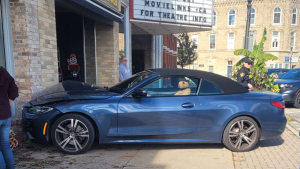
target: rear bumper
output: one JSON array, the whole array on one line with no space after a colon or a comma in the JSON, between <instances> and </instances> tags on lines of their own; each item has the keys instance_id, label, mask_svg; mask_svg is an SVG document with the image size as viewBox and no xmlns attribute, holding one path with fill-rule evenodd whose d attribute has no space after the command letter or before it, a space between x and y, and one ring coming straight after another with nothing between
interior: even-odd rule
<instances>
[{"instance_id":1,"label":"rear bumper","mask_svg":"<svg viewBox=\"0 0 300 169\"><path fill-rule=\"evenodd\" d=\"M275 119L273 116L272 120L274 121L270 122L264 123L264 126L262 126L262 132L260 140L270 139L271 138L280 136L284 131L286 127L287 121L286 117L284 114Z\"/></svg>"},{"instance_id":2,"label":"rear bumper","mask_svg":"<svg viewBox=\"0 0 300 169\"><path fill-rule=\"evenodd\" d=\"M31 140L37 141L37 142L45 144L49 142L50 140L50 132L49 127L53 118L59 114L60 114L57 110L53 110L44 114L33 114L29 113L27 108L23 108L22 113L22 118L23 130L26 136ZM45 134L44 132L45 129Z\"/></svg>"}]
</instances>

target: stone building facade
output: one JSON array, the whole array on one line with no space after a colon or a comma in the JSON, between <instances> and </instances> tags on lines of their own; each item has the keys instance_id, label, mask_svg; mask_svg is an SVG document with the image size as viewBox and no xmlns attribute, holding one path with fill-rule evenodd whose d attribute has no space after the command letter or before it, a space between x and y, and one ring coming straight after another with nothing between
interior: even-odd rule
<instances>
[{"instance_id":1,"label":"stone building facade","mask_svg":"<svg viewBox=\"0 0 300 169\"><path fill-rule=\"evenodd\" d=\"M232 53L237 49L241 49L243 48L246 24L247 0L215 0L214 8L215 12L215 24L212 30L204 32L190 33L190 36L197 42L198 46L197 52L198 58L193 65L188 66L188 68L209 71L225 76L231 76L232 66L238 62L241 58L241 56L236 56ZM253 8L251 14L252 18L250 30L253 41L252 44L258 44L262 37L264 28L267 28L267 40L264 46L264 51L276 55L280 59L266 63L267 67L280 68L289 68L290 66L288 59L290 55L290 45L291 41L294 41L293 52L292 67L299 67L299 60L300 42L297 37L300 36L299 21L300 0L295 0L291 1L287 0L253 0Z\"/></svg>"}]
</instances>

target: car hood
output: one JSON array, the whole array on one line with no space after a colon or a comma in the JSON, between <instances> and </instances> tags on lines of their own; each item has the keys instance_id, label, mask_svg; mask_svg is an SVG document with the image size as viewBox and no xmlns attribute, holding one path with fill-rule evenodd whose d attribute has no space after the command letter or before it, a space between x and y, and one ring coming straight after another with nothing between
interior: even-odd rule
<instances>
[{"instance_id":1,"label":"car hood","mask_svg":"<svg viewBox=\"0 0 300 169\"><path fill-rule=\"evenodd\" d=\"M44 104L61 101L76 100L92 100L107 99L113 96L119 94L111 92L104 88L86 83L79 82L73 81L65 81L63 82L58 84L47 88L37 93L33 94L30 103L33 105L39 105Z\"/></svg>"},{"instance_id":2,"label":"car hood","mask_svg":"<svg viewBox=\"0 0 300 169\"><path fill-rule=\"evenodd\" d=\"M287 84L300 83L300 80L290 79L276 79L274 83L275 84Z\"/></svg>"}]
</instances>

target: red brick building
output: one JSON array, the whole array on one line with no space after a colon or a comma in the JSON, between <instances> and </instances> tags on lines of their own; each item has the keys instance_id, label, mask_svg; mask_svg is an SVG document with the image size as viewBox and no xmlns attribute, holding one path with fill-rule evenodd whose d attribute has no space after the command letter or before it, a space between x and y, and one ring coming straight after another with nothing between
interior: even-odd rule
<instances>
[{"instance_id":1,"label":"red brick building","mask_svg":"<svg viewBox=\"0 0 300 169\"><path fill-rule=\"evenodd\" d=\"M177 37L174 35L163 35L163 68L177 68Z\"/></svg>"}]
</instances>

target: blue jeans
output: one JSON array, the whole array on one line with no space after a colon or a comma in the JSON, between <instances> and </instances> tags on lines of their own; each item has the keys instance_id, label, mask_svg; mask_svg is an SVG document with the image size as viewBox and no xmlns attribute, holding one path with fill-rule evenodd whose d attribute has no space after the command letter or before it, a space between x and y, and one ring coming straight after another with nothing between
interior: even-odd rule
<instances>
[{"instance_id":1,"label":"blue jeans","mask_svg":"<svg viewBox=\"0 0 300 169\"><path fill-rule=\"evenodd\" d=\"M7 118L9 119L1 120L0 121L0 169L5 169L5 165L6 167L6 169L14 169L14 159L12 151L10 147L9 135L11 126L11 118Z\"/></svg>"}]
</instances>

